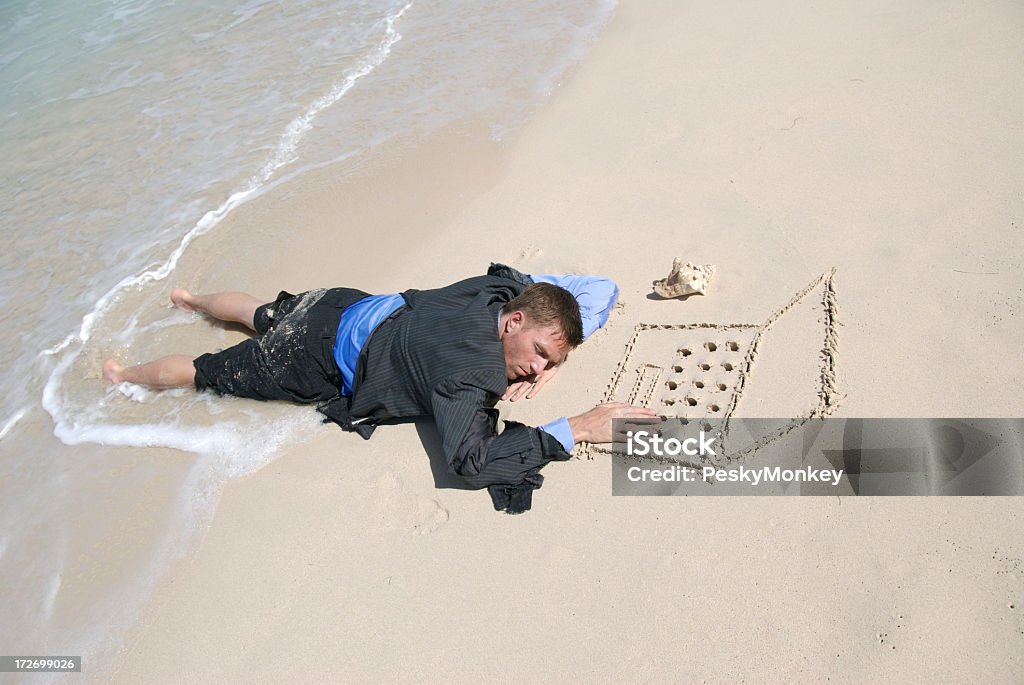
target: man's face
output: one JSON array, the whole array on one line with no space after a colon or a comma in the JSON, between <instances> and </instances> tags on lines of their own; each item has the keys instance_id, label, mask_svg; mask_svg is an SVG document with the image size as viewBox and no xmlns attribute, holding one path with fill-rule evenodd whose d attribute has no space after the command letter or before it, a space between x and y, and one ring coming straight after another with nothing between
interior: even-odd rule
<instances>
[{"instance_id":1,"label":"man's face","mask_svg":"<svg viewBox=\"0 0 1024 685\"><path fill-rule=\"evenodd\" d=\"M559 330L553 327L542 328L530 326L523 312L516 311L503 318L501 338L504 349L507 376L509 380L520 380L533 378L542 371L562 363L570 350Z\"/></svg>"}]
</instances>

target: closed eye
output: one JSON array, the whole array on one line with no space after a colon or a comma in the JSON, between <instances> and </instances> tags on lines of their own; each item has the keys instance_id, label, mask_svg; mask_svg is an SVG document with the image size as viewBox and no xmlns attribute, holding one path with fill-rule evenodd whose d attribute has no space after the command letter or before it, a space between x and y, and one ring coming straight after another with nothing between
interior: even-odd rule
<instances>
[{"instance_id":1,"label":"closed eye","mask_svg":"<svg viewBox=\"0 0 1024 685\"><path fill-rule=\"evenodd\" d=\"M568 357L567 352L561 360L555 361L549 351L539 344L535 344L535 349L538 355L548 361L546 368L549 369L564 363Z\"/></svg>"}]
</instances>

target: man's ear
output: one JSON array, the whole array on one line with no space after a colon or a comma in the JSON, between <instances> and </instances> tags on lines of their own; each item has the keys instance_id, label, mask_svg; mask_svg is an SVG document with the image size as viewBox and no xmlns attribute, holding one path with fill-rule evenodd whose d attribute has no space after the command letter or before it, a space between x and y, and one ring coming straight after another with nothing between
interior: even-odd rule
<instances>
[{"instance_id":1,"label":"man's ear","mask_svg":"<svg viewBox=\"0 0 1024 685\"><path fill-rule=\"evenodd\" d=\"M522 326L525 320L525 314L521 310L517 310L509 314L507 321L509 330L514 330Z\"/></svg>"}]
</instances>

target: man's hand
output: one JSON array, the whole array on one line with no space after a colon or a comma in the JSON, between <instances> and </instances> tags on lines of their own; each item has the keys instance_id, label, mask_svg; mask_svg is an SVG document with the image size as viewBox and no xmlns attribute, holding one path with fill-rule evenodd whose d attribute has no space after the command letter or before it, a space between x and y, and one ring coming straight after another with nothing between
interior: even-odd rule
<instances>
[{"instance_id":1,"label":"man's hand","mask_svg":"<svg viewBox=\"0 0 1024 685\"><path fill-rule=\"evenodd\" d=\"M631 405L624 403L607 403L598 405L583 414L568 419L575 442L608 443L616 439L625 439L625 435L613 435L613 427L612 420L617 419L629 419L639 423L658 423L659 419L655 410Z\"/></svg>"},{"instance_id":2,"label":"man's hand","mask_svg":"<svg viewBox=\"0 0 1024 685\"><path fill-rule=\"evenodd\" d=\"M560 364L544 370L534 378L517 381L510 384L501 399L515 402L525 394L526 399L531 399L537 395L550 378L554 376L560 367Z\"/></svg>"}]
</instances>

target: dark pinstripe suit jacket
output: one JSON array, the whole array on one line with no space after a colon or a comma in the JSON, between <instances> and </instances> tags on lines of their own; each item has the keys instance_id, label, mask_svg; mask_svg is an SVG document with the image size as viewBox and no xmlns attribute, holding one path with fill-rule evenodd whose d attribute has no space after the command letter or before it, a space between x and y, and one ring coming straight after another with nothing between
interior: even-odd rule
<instances>
[{"instance_id":1,"label":"dark pinstripe suit jacket","mask_svg":"<svg viewBox=\"0 0 1024 685\"><path fill-rule=\"evenodd\" d=\"M552 460L569 458L559 442L544 431L507 421L505 431L497 435L498 411L493 408L508 386L503 348L498 336L499 309L523 290L530 281L516 272L492 268L491 272L510 276L488 275L468 279L443 288L402 293L408 307L376 329L364 347L348 412L352 418L369 417L368 424L391 418L434 415L450 469L476 487L489 487L496 509L517 513L530 507L532 491L543 482L538 470Z\"/></svg>"}]
</instances>

